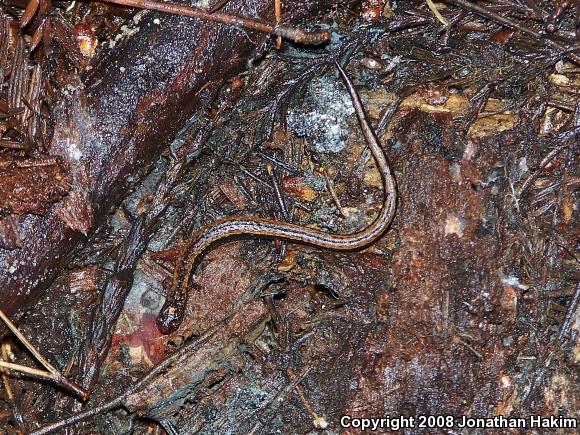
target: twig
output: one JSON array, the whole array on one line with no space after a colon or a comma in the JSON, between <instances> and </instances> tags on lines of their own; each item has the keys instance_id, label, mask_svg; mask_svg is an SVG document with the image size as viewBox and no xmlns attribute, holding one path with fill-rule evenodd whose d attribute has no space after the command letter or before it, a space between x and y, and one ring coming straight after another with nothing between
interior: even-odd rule
<instances>
[{"instance_id":1,"label":"twig","mask_svg":"<svg viewBox=\"0 0 580 435\"><path fill-rule=\"evenodd\" d=\"M346 217L346 214L344 212L343 208L337 195L335 190L333 181L330 178L326 170L324 170L323 173L329 193L330 193L333 200L339 212L342 217Z\"/></svg>"},{"instance_id":2,"label":"twig","mask_svg":"<svg viewBox=\"0 0 580 435\"><path fill-rule=\"evenodd\" d=\"M58 372L54 373L33 368L0 360L0 368L18 372L37 378L48 380L69 391L80 397L83 401L87 400L89 394L88 391L69 380Z\"/></svg>"},{"instance_id":3,"label":"twig","mask_svg":"<svg viewBox=\"0 0 580 435\"><path fill-rule=\"evenodd\" d=\"M280 24L273 25L263 21L235 16L220 12L211 12L198 8L171 2L161 2L153 0L105 0L106 2L124 6L158 11L164 13L179 15L230 25L237 27L249 29L282 37L289 40L302 44L309 45L318 45L329 41L331 34L327 31L316 31L310 32L302 29Z\"/></svg>"},{"instance_id":4,"label":"twig","mask_svg":"<svg viewBox=\"0 0 580 435\"><path fill-rule=\"evenodd\" d=\"M469 344L467 343L463 340L459 339L458 342L464 346L480 359L483 359L482 355L477 351Z\"/></svg>"},{"instance_id":5,"label":"twig","mask_svg":"<svg viewBox=\"0 0 580 435\"><path fill-rule=\"evenodd\" d=\"M285 398L289 395L304 378L309 374L313 367L308 365L298 376L294 376L290 383L278 392L272 399L263 409L266 410L273 409L277 409ZM247 434L253 435L260 429L263 423L259 417L258 421Z\"/></svg>"},{"instance_id":6,"label":"twig","mask_svg":"<svg viewBox=\"0 0 580 435\"><path fill-rule=\"evenodd\" d=\"M296 384L295 389L296 392L299 397L307 410L311 415L313 419L314 427L321 429L325 429L328 425L325 419L317 414L305 396L300 385ZM296 376L294 372L291 368L288 368L287 371L292 381L296 382ZM308 369L304 372L308 373ZM303 376L299 378L300 380Z\"/></svg>"},{"instance_id":7,"label":"twig","mask_svg":"<svg viewBox=\"0 0 580 435\"><path fill-rule=\"evenodd\" d=\"M9 370L16 371L44 379L53 380L53 373L45 371L16 364L0 360L0 368L4 368Z\"/></svg>"},{"instance_id":8,"label":"twig","mask_svg":"<svg viewBox=\"0 0 580 435\"><path fill-rule=\"evenodd\" d=\"M521 197L531 184L551 161L565 148L569 146L566 144L555 148L548 153L541 162L537 170L528 177L523 184L519 192L519 196Z\"/></svg>"},{"instance_id":9,"label":"twig","mask_svg":"<svg viewBox=\"0 0 580 435\"><path fill-rule=\"evenodd\" d=\"M580 304L580 283L576 288L574 296L569 306L563 323L560 329L559 338L561 341L568 333L573 319L578 316L578 311Z\"/></svg>"},{"instance_id":10,"label":"twig","mask_svg":"<svg viewBox=\"0 0 580 435\"><path fill-rule=\"evenodd\" d=\"M580 65L580 56L570 51L569 47L567 47L547 36L541 34L533 30L512 21L498 14L483 7L465 0L443 0L447 2L463 8L487 18L497 23L524 33L552 48L559 50L563 56L567 57L575 63Z\"/></svg>"},{"instance_id":11,"label":"twig","mask_svg":"<svg viewBox=\"0 0 580 435\"><path fill-rule=\"evenodd\" d=\"M435 16L445 27L449 26L449 22L443 17L432 0L426 0L427 5L431 11L432 11Z\"/></svg>"},{"instance_id":12,"label":"twig","mask_svg":"<svg viewBox=\"0 0 580 435\"><path fill-rule=\"evenodd\" d=\"M4 313L0 309L0 317L12 332L20 341L47 370L52 373L58 373L58 370L51 365L36 349Z\"/></svg>"},{"instance_id":13,"label":"twig","mask_svg":"<svg viewBox=\"0 0 580 435\"><path fill-rule=\"evenodd\" d=\"M12 390L10 386L9 381L6 370L0 370L1 375L3 384L6 392L6 395L9 401L12 401L14 396L13 395ZM1 348L1 354L0 361L8 361L8 343L2 343Z\"/></svg>"},{"instance_id":14,"label":"twig","mask_svg":"<svg viewBox=\"0 0 580 435\"><path fill-rule=\"evenodd\" d=\"M282 0L274 0L275 18L276 25L278 25L281 19L282 10L281 1ZM282 42L282 38L283 37L279 36L276 39L275 44L275 48L279 50L281 47Z\"/></svg>"},{"instance_id":15,"label":"twig","mask_svg":"<svg viewBox=\"0 0 580 435\"><path fill-rule=\"evenodd\" d=\"M292 166L286 162L280 160L263 152L259 151L258 150L257 155L260 157L271 162L287 171L293 175L300 175L301 173L298 169L293 166Z\"/></svg>"},{"instance_id":16,"label":"twig","mask_svg":"<svg viewBox=\"0 0 580 435\"><path fill-rule=\"evenodd\" d=\"M241 171L248 176L257 182L261 184L269 189L273 189L273 187L268 183L250 171L245 168L244 166L240 165L239 166Z\"/></svg>"},{"instance_id":17,"label":"twig","mask_svg":"<svg viewBox=\"0 0 580 435\"><path fill-rule=\"evenodd\" d=\"M20 18L19 23L20 27L22 28L26 27L29 22L33 19L39 6L39 0L31 0L28 4L24 12Z\"/></svg>"},{"instance_id":18,"label":"twig","mask_svg":"<svg viewBox=\"0 0 580 435\"><path fill-rule=\"evenodd\" d=\"M214 14L213 13L219 10L229 2L231 0L219 0L215 5L211 7L210 12L210 13Z\"/></svg>"},{"instance_id":19,"label":"twig","mask_svg":"<svg viewBox=\"0 0 580 435\"><path fill-rule=\"evenodd\" d=\"M277 179L275 175L273 170L272 165L268 164L267 166L267 170L270 177L271 181L273 187L283 216L285 220L290 221L290 216L285 202Z\"/></svg>"},{"instance_id":20,"label":"twig","mask_svg":"<svg viewBox=\"0 0 580 435\"><path fill-rule=\"evenodd\" d=\"M89 392L80 386L68 379L46 360L40 353L26 338L5 314L0 309L0 318L25 347L28 349L41 365L45 367L47 371L43 371L7 362L0 361L0 367L49 380L55 383L59 386L73 393L79 397L84 401L88 398Z\"/></svg>"},{"instance_id":21,"label":"twig","mask_svg":"<svg viewBox=\"0 0 580 435\"><path fill-rule=\"evenodd\" d=\"M403 96L398 93L395 102L386 109L383 114L380 120L376 129L377 133L379 135L392 119L394 115L404 98Z\"/></svg>"}]
</instances>

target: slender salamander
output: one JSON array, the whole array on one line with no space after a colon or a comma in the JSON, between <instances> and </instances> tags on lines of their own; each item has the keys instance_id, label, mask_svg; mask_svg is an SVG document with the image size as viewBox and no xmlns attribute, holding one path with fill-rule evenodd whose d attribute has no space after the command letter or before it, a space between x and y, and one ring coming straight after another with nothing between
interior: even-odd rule
<instances>
[{"instance_id":1,"label":"slender salamander","mask_svg":"<svg viewBox=\"0 0 580 435\"><path fill-rule=\"evenodd\" d=\"M165 302L157 318L157 324L160 331L167 334L176 330L182 322L187 302L190 280L194 267L202 253L215 243L233 236L248 235L273 239L279 239L306 244L331 250L356 250L369 245L382 235L392 222L396 211L397 191L395 176L389 165L385 154L373 130L368 121L360 98L352 82L340 65L335 62L345 83L353 104L361 129L381 175L385 195L381 211L372 224L360 231L346 235L329 234L319 230L302 227L298 225L269 219L234 217L222 219L198 229L183 246L174 268L172 283Z\"/></svg>"}]
</instances>

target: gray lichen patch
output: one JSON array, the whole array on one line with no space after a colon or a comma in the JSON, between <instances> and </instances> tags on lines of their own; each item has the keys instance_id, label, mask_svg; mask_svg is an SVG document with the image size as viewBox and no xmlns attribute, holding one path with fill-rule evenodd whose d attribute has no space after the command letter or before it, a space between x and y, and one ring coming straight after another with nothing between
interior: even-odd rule
<instances>
[{"instance_id":1,"label":"gray lichen patch","mask_svg":"<svg viewBox=\"0 0 580 435\"><path fill-rule=\"evenodd\" d=\"M347 126L346 119L349 115L353 114L354 110L348 93L335 77L324 76L311 82L306 95L304 107L291 110L288 115L288 125L299 137L307 137L316 151L337 153L345 148L349 131Z\"/></svg>"}]
</instances>

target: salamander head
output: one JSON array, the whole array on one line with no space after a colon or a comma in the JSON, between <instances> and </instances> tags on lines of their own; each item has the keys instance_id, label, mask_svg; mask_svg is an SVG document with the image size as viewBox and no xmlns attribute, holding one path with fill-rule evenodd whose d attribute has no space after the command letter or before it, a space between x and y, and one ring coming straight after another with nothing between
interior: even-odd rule
<instances>
[{"instance_id":1,"label":"salamander head","mask_svg":"<svg viewBox=\"0 0 580 435\"><path fill-rule=\"evenodd\" d=\"M179 304L174 301L167 300L161 309L157 317L156 323L159 330L162 334L169 334L175 332L183 321L186 303Z\"/></svg>"}]
</instances>

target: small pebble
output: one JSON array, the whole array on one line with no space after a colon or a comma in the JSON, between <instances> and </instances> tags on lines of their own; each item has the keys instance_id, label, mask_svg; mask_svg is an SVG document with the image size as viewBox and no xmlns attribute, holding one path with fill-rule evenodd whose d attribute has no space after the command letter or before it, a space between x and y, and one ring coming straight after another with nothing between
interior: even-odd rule
<instances>
[{"instance_id":1,"label":"small pebble","mask_svg":"<svg viewBox=\"0 0 580 435\"><path fill-rule=\"evenodd\" d=\"M365 68L376 71L383 69L384 65L379 61L373 58L369 57L366 57L361 60L361 63Z\"/></svg>"}]
</instances>

